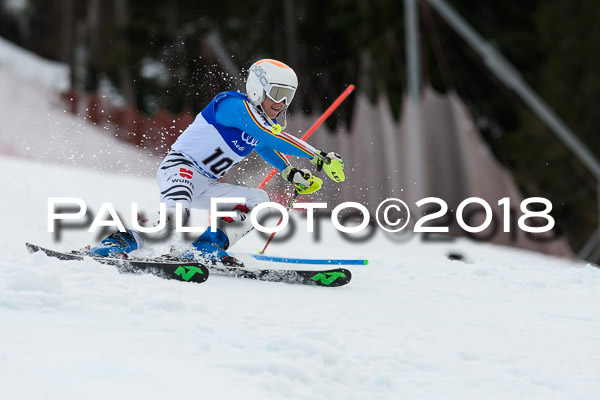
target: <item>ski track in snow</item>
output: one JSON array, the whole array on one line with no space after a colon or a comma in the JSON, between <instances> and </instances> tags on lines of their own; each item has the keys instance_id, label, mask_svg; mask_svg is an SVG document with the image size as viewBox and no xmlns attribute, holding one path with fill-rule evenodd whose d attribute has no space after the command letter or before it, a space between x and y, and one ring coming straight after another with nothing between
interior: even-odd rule
<instances>
[{"instance_id":1,"label":"ski track in snow","mask_svg":"<svg viewBox=\"0 0 600 400\"><path fill-rule=\"evenodd\" d=\"M94 241L95 235L81 230L65 230L59 243L48 233L46 200L48 196L82 197L95 212L102 202L109 201L128 219L130 202L139 200L141 208L151 210L159 202L153 180L71 169L12 158L0 158L0 170L19 172L0 175L0 187L9 187L18 200L3 204L5 228L0 246L0 385L3 399L94 399L135 397L220 398L292 399L491 398L544 399L595 398L600 392L595 366L600 365L600 318L593 305L600 301L600 272L596 268L514 249L457 241L451 244L424 244L416 238L398 245L379 234L364 244L347 243L326 223L319 243L302 231L304 220L300 217L293 241L272 244L271 255L326 257L367 257L369 266L352 266L353 280L347 287L332 289L250 281L214 276L201 285L162 280L153 276L119 274L115 268L87 261L57 261L39 253L28 255L23 244L28 241L63 250L78 248ZM252 252L261 247L263 239L253 233L235 250ZM469 262L448 261L444 256L449 249L465 252Z\"/></svg>"}]
</instances>

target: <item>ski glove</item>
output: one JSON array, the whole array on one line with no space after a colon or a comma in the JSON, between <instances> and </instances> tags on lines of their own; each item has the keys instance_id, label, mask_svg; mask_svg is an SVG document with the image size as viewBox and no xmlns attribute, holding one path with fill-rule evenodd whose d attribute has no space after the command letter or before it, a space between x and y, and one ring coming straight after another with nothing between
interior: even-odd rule
<instances>
[{"instance_id":1,"label":"ski glove","mask_svg":"<svg viewBox=\"0 0 600 400\"><path fill-rule=\"evenodd\" d=\"M336 182L341 182L345 180L344 165L341 157L338 153L332 152L326 153L320 149L318 152L319 154L312 159L311 162L316 165L318 170L324 169L329 178Z\"/></svg>"},{"instance_id":2,"label":"ski glove","mask_svg":"<svg viewBox=\"0 0 600 400\"><path fill-rule=\"evenodd\" d=\"M292 166L289 166L280 172L284 178L295 185L298 193L303 194L308 194L313 193L317 191L321 188L322 184L322 180L317 177L312 175L309 170L305 169L299 169Z\"/></svg>"}]
</instances>

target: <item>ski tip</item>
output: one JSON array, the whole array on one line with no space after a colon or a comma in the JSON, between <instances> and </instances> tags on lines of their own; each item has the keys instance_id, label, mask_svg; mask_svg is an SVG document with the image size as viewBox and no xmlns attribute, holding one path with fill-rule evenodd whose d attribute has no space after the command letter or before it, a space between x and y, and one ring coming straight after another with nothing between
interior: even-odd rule
<instances>
[{"instance_id":1,"label":"ski tip","mask_svg":"<svg viewBox=\"0 0 600 400\"><path fill-rule=\"evenodd\" d=\"M343 286L349 283L352 277L352 275L350 271L344 268L339 268L331 270L319 271L311 273L310 279L312 283L318 286L327 287L338 287Z\"/></svg>"},{"instance_id":2,"label":"ski tip","mask_svg":"<svg viewBox=\"0 0 600 400\"><path fill-rule=\"evenodd\" d=\"M362 260L364 261L364 265L368 265L369 263L369 261L365 259L366 260Z\"/></svg>"}]
</instances>

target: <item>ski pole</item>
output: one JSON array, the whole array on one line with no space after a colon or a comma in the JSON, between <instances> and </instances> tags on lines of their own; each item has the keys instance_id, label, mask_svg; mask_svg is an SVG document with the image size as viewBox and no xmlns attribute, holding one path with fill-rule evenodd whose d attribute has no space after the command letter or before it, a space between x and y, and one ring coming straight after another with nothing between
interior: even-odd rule
<instances>
[{"instance_id":1,"label":"ski pole","mask_svg":"<svg viewBox=\"0 0 600 400\"><path fill-rule=\"evenodd\" d=\"M306 132L301 138L301 140L307 140L314 132L352 92L355 88L353 84L350 84L340 95L315 122ZM258 185L258 189L262 189L272 178L278 171L276 168L273 168L264 180ZM289 159L289 154L285 156Z\"/></svg>"},{"instance_id":2,"label":"ski pole","mask_svg":"<svg viewBox=\"0 0 600 400\"><path fill-rule=\"evenodd\" d=\"M264 247L260 252L259 250L259 254L264 254L264 253L276 234L276 232L272 232ZM288 211L290 210L295 202L299 195L299 192L296 190L291 200L286 209ZM278 226L282 223L283 219L283 216L282 216L276 226Z\"/></svg>"}]
</instances>

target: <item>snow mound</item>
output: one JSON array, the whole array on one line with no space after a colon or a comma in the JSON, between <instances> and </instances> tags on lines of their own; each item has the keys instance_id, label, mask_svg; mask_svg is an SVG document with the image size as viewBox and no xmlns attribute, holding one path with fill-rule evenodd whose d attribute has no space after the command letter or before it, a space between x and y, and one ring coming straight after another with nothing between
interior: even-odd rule
<instances>
[{"instance_id":1,"label":"snow mound","mask_svg":"<svg viewBox=\"0 0 600 400\"><path fill-rule=\"evenodd\" d=\"M82 167L102 171L118 171L140 176L153 176L160 161L159 157L153 156L145 150L138 149L115 138L112 134L82 118L66 112L60 100L60 90L65 89L64 73L68 74L68 68L61 64L46 61L13 45L0 38L0 129L0 155L5 155L32 160L41 160L77 168Z\"/></svg>"},{"instance_id":2,"label":"snow mound","mask_svg":"<svg viewBox=\"0 0 600 400\"><path fill-rule=\"evenodd\" d=\"M18 46L7 40L0 37L0 66L3 66L15 73L17 79L32 80L37 82L47 87L53 88L59 91L64 91L69 89L69 69L66 64L47 60L37 55Z\"/></svg>"}]
</instances>

